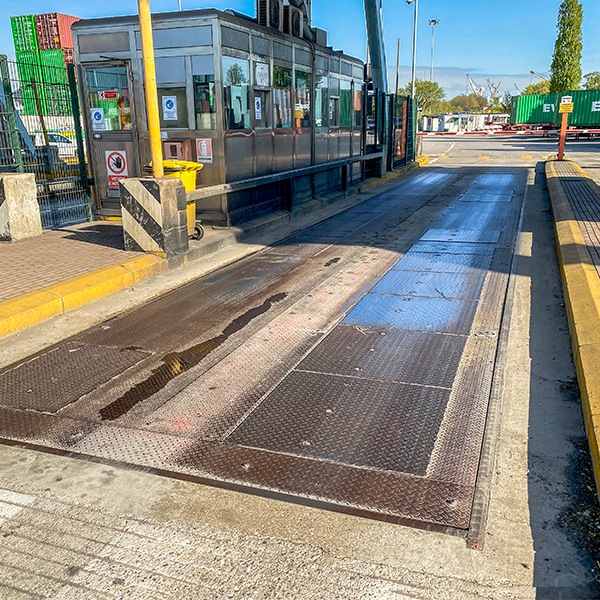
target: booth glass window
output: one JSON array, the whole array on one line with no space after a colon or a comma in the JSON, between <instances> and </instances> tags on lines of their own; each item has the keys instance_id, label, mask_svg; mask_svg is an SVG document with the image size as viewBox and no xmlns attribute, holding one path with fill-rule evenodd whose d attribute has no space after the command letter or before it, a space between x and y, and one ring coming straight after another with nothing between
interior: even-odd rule
<instances>
[{"instance_id":1,"label":"booth glass window","mask_svg":"<svg viewBox=\"0 0 600 600\"><path fill-rule=\"evenodd\" d=\"M274 66L273 71L273 123L275 128L292 128L292 70L288 68L278 66Z\"/></svg>"},{"instance_id":2,"label":"booth glass window","mask_svg":"<svg viewBox=\"0 0 600 600\"><path fill-rule=\"evenodd\" d=\"M270 127L270 92L263 90L254 90L254 105L255 127L257 129L265 129Z\"/></svg>"},{"instance_id":3,"label":"booth glass window","mask_svg":"<svg viewBox=\"0 0 600 600\"><path fill-rule=\"evenodd\" d=\"M329 123L329 127L339 127L340 123L340 109L339 105L340 101L340 80L334 77L330 78L328 111Z\"/></svg>"},{"instance_id":4,"label":"booth glass window","mask_svg":"<svg viewBox=\"0 0 600 600\"><path fill-rule=\"evenodd\" d=\"M127 69L123 67L108 67L106 68L90 68L86 69L90 104L90 109L102 109L94 112L101 115L100 124L93 123L93 131L128 131L132 129L130 99L128 86Z\"/></svg>"},{"instance_id":5,"label":"booth glass window","mask_svg":"<svg viewBox=\"0 0 600 600\"><path fill-rule=\"evenodd\" d=\"M353 91L353 101L354 123L355 128L362 128L362 99L363 95L362 91L362 87L359 83L355 83Z\"/></svg>"},{"instance_id":6,"label":"booth glass window","mask_svg":"<svg viewBox=\"0 0 600 600\"><path fill-rule=\"evenodd\" d=\"M295 126L298 128L309 128L311 125L311 100L310 95L311 79L311 75L312 74L300 71L296 71L295 112L294 116L295 120Z\"/></svg>"},{"instance_id":7,"label":"booth glass window","mask_svg":"<svg viewBox=\"0 0 600 600\"><path fill-rule=\"evenodd\" d=\"M315 104L315 124L318 129L326 129L328 126L328 78L324 76L316 75Z\"/></svg>"},{"instance_id":8,"label":"booth glass window","mask_svg":"<svg viewBox=\"0 0 600 600\"><path fill-rule=\"evenodd\" d=\"M159 106L160 124L161 129L188 129L188 123L187 95L185 87L160 87L157 89Z\"/></svg>"},{"instance_id":9,"label":"booth glass window","mask_svg":"<svg viewBox=\"0 0 600 600\"><path fill-rule=\"evenodd\" d=\"M216 120L215 87L215 83L213 59L212 55L191 56L192 64L192 72L196 126L196 130L215 130L217 125Z\"/></svg>"},{"instance_id":10,"label":"booth glass window","mask_svg":"<svg viewBox=\"0 0 600 600\"><path fill-rule=\"evenodd\" d=\"M351 86L351 82L342 80L340 84L340 119L339 123L342 128L350 128L352 120L352 107Z\"/></svg>"},{"instance_id":11,"label":"booth glass window","mask_svg":"<svg viewBox=\"0 0 600 600\"><path fill-rule=\"evenodd\" d=\"M249 95L249 86L250 82L249 73L249 61L230 57L224 56L223 61L224 93L224 105L225 129L230 130L251 128L250 118Z\"/></svg>"}]
</instances>

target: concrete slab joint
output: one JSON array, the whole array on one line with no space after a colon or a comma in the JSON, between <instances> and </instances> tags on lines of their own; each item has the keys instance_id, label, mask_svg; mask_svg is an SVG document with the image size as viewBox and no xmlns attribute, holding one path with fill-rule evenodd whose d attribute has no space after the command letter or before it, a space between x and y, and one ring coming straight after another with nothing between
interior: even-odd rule
<instances>
[{"instance_id":1,"label":"concrete slab joint","mask_svg":"<svg viewBox=\"0 0 600 600\"><path fill-rule=\"evenodd\" d=\"M0 240L14 242L42 235L42 227L34 174L30 173L12 173L8 174L0 174Z\"/></svg>"},{"instance_id":2,"label":"concrete slab joint","mask_svg":"<svg viewBox=\"0 0 600 600\"><path fill-rule=\"evenodd\" d=\"M123 221L123 230L125 250L154 253L168 258L186 253L189 248L187 229L186 200L185 190L180 180L172 178L151 179L147 178L131 178L120 181L120 193Z\"/></svg>"}]
</instances>

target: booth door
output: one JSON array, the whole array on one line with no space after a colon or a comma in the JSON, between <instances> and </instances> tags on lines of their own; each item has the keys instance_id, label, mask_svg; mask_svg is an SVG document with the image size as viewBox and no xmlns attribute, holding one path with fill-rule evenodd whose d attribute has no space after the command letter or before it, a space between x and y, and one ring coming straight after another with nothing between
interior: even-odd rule
<instances>
[{"instance_id":1,"label":"booth door","mask_svg":"<svg viewBox=\"0 0 600 600\"><path fill-rule=\"evenodd\" d=\"M135 120L132 112L134 103L131 91L130 63L123 62L121 66L106 64L88 66L85 70L85 81L87 92L89 132L88 148L90 149L97 207L105 215L120 214L119 181L125 178L139 176L136 165L137 137L135 130Z\"/></svg>"}]
</instances>

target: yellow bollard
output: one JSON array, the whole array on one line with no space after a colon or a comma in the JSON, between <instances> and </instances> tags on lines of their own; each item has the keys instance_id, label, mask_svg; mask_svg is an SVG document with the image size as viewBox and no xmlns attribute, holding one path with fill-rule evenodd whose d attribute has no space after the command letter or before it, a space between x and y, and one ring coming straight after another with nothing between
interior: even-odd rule
<instances>
[{"instance_id":1,"label":"yellow bollard","mask_svg":"<svg viewBox=\"0 0 600 600\"><path fill-rule=\"evenodd\" d=\"M138 0L138 7L144 69L146 106L153 170L153 176L161 179L164 175L160 130L159 111L157 93L153 41L149 0Z\"/></svg>"}]
</instances>

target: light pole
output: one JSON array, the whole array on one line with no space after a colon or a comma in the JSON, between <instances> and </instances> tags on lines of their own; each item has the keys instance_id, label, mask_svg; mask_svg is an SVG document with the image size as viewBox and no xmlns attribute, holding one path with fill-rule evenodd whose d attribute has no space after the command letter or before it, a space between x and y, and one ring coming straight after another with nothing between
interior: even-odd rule
<instances>
[{"instance_id":1,"label":"light pole","mask_svg":"<svg viewBox=\"0 0 600 600\"><path fill-rule=\"evenodd\" d=\"M428 24L432 26L432 31L431 54L431 62L430 77L430 81L433 81L433 68L434 46L434 36L435 26L440 23L438 19L430 19Z\"/></svg>"},{"instance_id":2,"label":"light pole","mask_svg":"<svg viewBox=\"0 0 600 600\"><path fill-rule=\"evenodd\" d=\"M412 73L411 76L411 96L414 100L415 96L415 80L416 58L417 29L418 0L406 0L406 4L410 5L414 3L415 7L414 12L413 41Z\"/></svg>"}]
</instances>

